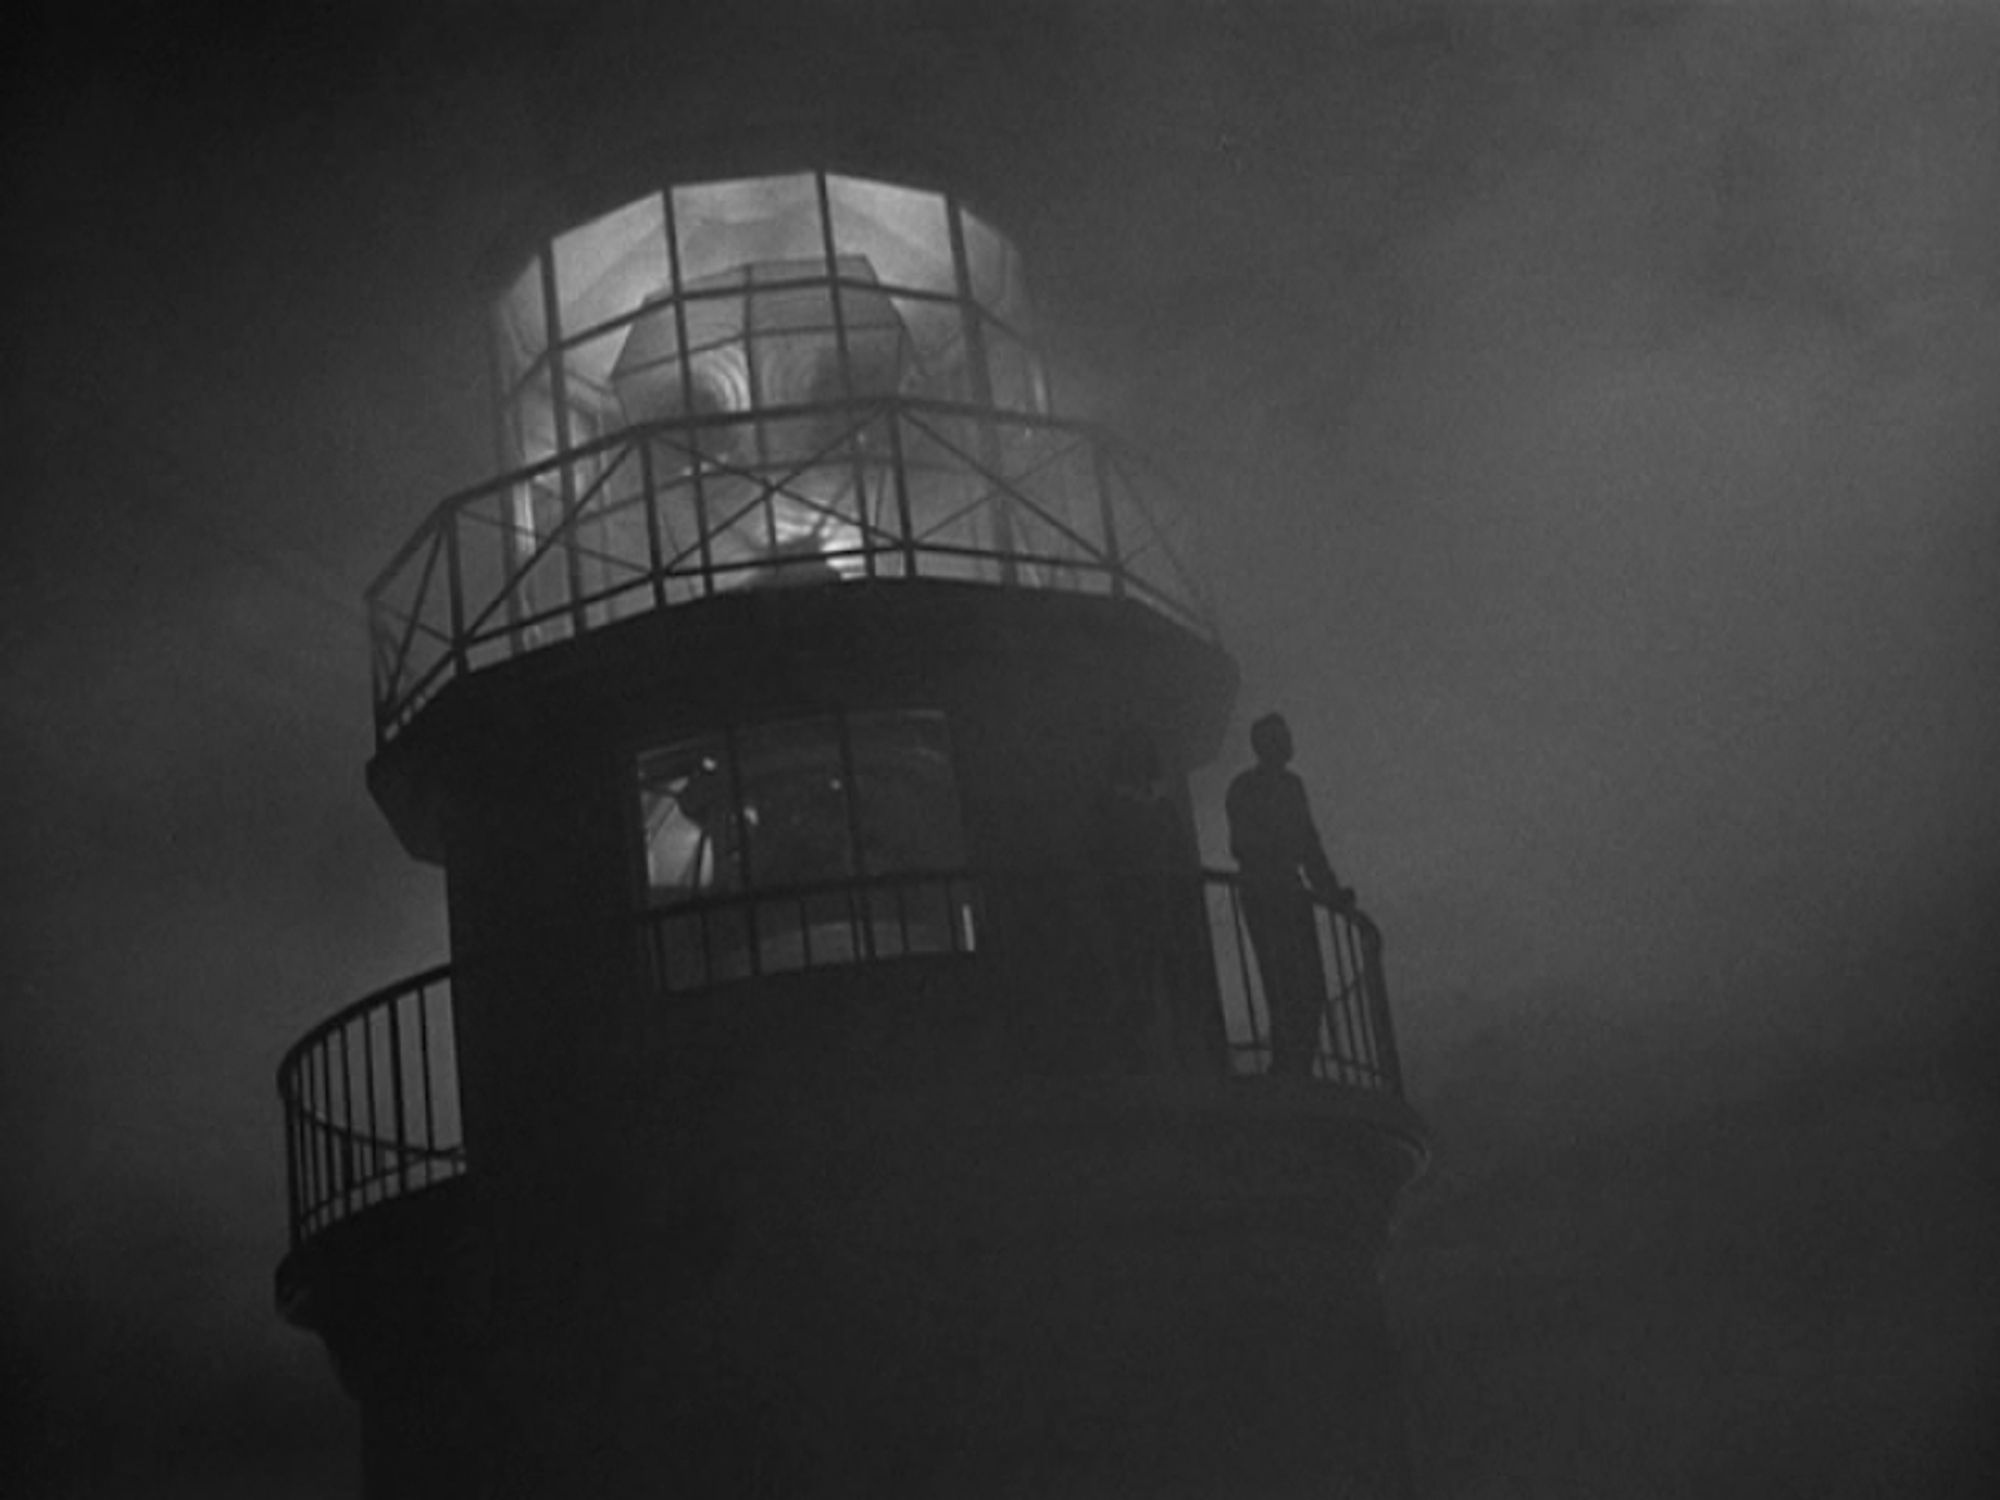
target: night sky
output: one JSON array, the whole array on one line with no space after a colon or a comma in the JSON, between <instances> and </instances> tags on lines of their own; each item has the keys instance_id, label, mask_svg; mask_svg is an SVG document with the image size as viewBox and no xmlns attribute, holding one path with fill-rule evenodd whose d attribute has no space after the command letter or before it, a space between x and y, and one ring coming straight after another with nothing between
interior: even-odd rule
<instances>
[{"instance_id":1,"label":"night sky","mask_svg":"<svg viewBox=\"0 0 2000 1500\"><path fill-rule=\"evenodd\" d=\"M1202 511L1208 579L1245 682L1238 718L1285 709L1339 869L1383 926L1411 1096L1437 1133L1434 1169L1409 1195L1388 1269L1426 1497L1973 1495L2000 1477L2000 1100L2000 11L1912 1L1899 6L1180 6L816 7L846 20L874 59L818 91L995 138L1061 390L1161 453ZM0 546L0 962L5 1311L9 1494L316 1497L352 1493L354 1424L316 1342L278 1322L269 1291L285 1228L274 1067L286 1044L341 1002L444 956L440 881L402 856L361 785L370 734L362 591L432 502L490 473L480 271L568 122L565 92L635 12L661 77L770 48L761 98L798 90L827 53L790 42L784 7L724 23L636 5L460 4L57 7L25 31L6 83L6 534ZM1212 819L1242 735L1196 790Z\"/></svg>"}]
</instances>

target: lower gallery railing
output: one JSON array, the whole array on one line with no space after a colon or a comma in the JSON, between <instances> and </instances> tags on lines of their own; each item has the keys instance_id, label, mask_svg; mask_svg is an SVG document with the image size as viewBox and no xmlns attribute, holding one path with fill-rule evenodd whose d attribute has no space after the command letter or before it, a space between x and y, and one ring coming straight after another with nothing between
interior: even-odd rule
<instances>
[{"instance_id":1,"label":"lower gallery railing","mask_svg":"<svg viewBox=\"0 0 2000 1500\"><path fill-rule=\"evenodd\" d=\"M288 1052L278 1072L285 1126L290 1230L293 1247L363 1210L461 1175L466 1165L460 1114L450 967L439 966L367 996L317 1026ZM691 995L756 976L925 955L976 956L994 942L982 897L993 880L959 871L920 873L709 897L647 913L643 928L656 983L662 996ZM1401 1092L1378 930L1366 916L1313 901L1317 975L1311 994L1318 1013L1311 1076L1363 1089ZM1271 1007L1238 876L1207 870L1199 876L1205 946L1230 1072L1252 1076L1269 1070L1272 1056Z\"/></svg>"},{"instance_id":2,"label":"lower gallery railing","mask_svg":"<svg viewBox=\"0 0 2000 1500\"><path fill-rule=\"evenodd\" d=\"M1356 909L1339 910L1316 896L1310 898L1318 980L1311 994L1318 1012L1312 1076L1354 1086L1400 1092L1401 1078L1389 1011L1380 933L1372 921ZM1218 992L1233 1073L1254 1074L1268 1070L1272 1055L1271 1008L1266 970L1275 967L1257 953L1246 914L1243 883L1235 873L1204 871L1202 878Z\"/></svg>"},{"instance_id":3,"label":"lower gallery railing","mask_svg":"<svg viewBox=\"0 0 2000 1500\"><path fill-rule=\"evenodd\" d=\"M318 1025L288 1052L279 1069L279 1089L284 1108L291 1240L294 1245L366 1208L459 1175L465 1164L459 1105L450 968L441 965L369 995Z\"/></svg>"}]
</instances>

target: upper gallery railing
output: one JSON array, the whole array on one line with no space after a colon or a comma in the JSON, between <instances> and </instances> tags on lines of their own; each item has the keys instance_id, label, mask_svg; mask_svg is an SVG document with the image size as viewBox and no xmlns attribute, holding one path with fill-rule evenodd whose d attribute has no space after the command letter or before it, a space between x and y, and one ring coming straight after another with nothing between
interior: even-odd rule
<instances>
[{"instance_id":1,"label":"upper gallery railing","mask_svg":"<svg viewBox=\"0 0 2000 1500\"><path fill-rule=\"evenodd\" d=\"M391 740L446 682L496 662L635 616L739 589L867 579L935 578L1133 598L1205 635L1212 634L1206 601L1190 569L1186 517L1165 506L1133 457L1086 423L899 394L635 425L448 499L423 523L369 592L377 742Z\"/></svg>"}]
</instances>

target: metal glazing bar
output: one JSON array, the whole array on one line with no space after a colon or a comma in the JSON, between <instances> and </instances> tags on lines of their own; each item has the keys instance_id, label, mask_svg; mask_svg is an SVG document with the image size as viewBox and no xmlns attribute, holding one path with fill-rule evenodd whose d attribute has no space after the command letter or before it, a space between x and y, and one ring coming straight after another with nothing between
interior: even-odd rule
<instances>
[{"instance_id":1,"label":"metal glazing bar","mask_svg":"<svg viewBox=\"0 0 2000 1500\"><path fill-rule=\"evenodd\" d=\"M560 515L559 532L574 525L576 501L567 381L567 357L561 325L561 311L551 247L544 249L540 259L541 283L550 366L552 416L559 464L557 471ZM569 589L572 630L580 635L588 626L577 596L580 591L579 563L573 545L565 544L566 574Z\"/></svg>"},{"instance_id":2,"label":"metal glazing bar","mask_svg":"<svg viewBox=\"0 0 2000 1500\"><path fill-rule=\"evenodd\" d=\"M754 470L761 476L769 467L769 444L758 354L758 339L754 321L754 295L757 289L746 278L741 296L745 382L749 393L748 415L751 429ZM774 509L768 505L768 490L765 496L769 546L774 550L777 544Z\"/></svg>"},{"instance_id":3,"label":"metal glazing bar","mask_svg":"<svg viewBox=\"0 0 2000 1500\"><path fill-rule=\"evenodd\" d=\"M683 414L693 415L693 373L677 225L672 192L663 194L663 220L669 259L672 307L676 333L676 358L680 374L680 392ZM705 461L699 445L690 444L688 476L696 515L696 536L701 562L701 574L704 596L714 593L714 575L705 491Z\"/></svg>"},{"instance_id":4,"label":"metal glazing bar","mask_svg":"<svg viewBox=\"0 0 2000 1500\"><path fill-rule=\"evenodd\" d=\"M817 193L822 246L827 278L826 287L834 329L840 388L843 399L852 403L856 394L852 377L851 355L845 316L843 285L838 272L838 260L833 231L829 188L826 173L818 170L814 175ZM865 478L861 465L858 443L851 432L848 440L849 456L852 469L857 528L866 525ZM863 555L867 575L875 575L874 553L871 548Z\"/></svg>"},{"instance_id":5,"label":"metal glazing bar","mask_svg":"<svg viewBox=\"0 0 2000 1500\"><path fill-rule=\"evenodd\" d=\"M953 259L973 403L991 412L994 408L990 366L983 325L984 313L973 292L960 203L955 199L947 199L947 224ZM1014 544L1011 510L1003 499L990 511L994 548L1001 565L1001 583L1011 585L1018 581L1013 558ZM987 447L991 447L991 427L981 424Z\"/></svg>"}]
</instances>

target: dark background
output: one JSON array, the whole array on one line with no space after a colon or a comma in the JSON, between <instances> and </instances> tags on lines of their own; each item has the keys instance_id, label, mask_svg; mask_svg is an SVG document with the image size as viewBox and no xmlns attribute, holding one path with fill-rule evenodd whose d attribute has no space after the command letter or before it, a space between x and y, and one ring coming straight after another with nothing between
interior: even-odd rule
<instances>
[{"instance_id":1,"label":"dark background","mask_svg":"<svg viewBox=\"0 0 2000 1500\"><path fill-rule=\"evenodd\" d=\"M401 856L360 785L370 742L361 592L428 505L489 472L479 271L620 28L637 28L620 87L658 71L663 92L766 55L743 108L801 89L889 119L902 106L1000 140L1048 345L1077 402L1158 447L1203 510L1209 578L1247 682L1241 710L1286 709L1339 866L1384 925L1412 1095L1437 1130L1436 1166L1410 1195L1389 1271L1427 1497L1980 1494L1997 1475L1995 1003L2000 977L2000 29L1982 6L1390 6L764 6L727 22L689 7L461 4L50 7L20 24L5 98L7 328L0 601L5 1325L15 1494L342 1495L355 1477L352 1420L315 1343L276 1321L268 1286L284 1233L274 1066L285 1044L337 1004L443 955L439 882ZM799 39L832 17L859 42L852 58ZM1211 814L1226 765L1197 787Z\"/></svg>"}]
</instances>

